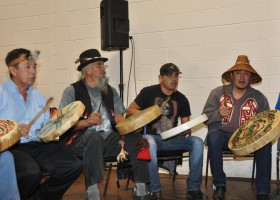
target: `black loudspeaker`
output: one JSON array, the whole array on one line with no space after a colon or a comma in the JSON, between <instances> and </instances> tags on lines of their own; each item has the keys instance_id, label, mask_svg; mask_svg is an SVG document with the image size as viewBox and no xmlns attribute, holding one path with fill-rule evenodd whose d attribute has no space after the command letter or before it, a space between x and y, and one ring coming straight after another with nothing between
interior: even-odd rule
<instances>
[{"instance_id":1,"label":"black loudspeaker","mask_svg":"<svg viewBox=\"0 0 280 200\"><path fill-rule=\"evenodd\" d=\"M100 4L100 13L101 35L101 49L104 50L116 50L125 49L129 47L129 30L128 7L128 1L124 0L102 0Z\"/></svg>"}]
</instances>

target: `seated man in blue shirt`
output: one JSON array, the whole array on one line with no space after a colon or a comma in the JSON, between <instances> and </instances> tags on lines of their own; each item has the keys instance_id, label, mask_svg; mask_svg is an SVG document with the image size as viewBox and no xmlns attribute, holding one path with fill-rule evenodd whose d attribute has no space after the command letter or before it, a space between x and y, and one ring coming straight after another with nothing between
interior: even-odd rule
<instances>
[{"instance_id":1,"label":"seated man in blue shirt","mask_svg":"<svg viewBox=\"0 0 280 200\"><path fill-rule=\"evenodd\" d=\"M277 101L275 109L280 110L280 95L279 93L278 101Z\"/></svg>"},{"instance_id":2,"label":"seated man in blue shirt","mask_svg":"<svg viewBox=\"0 0 280 200\"><path fill-rule=\"evenodd\" d=\"M83 168L82 162L64 149L59 145L55 143L50 143L46 144L41 142L38 135L42 127L46 124L50 117L49 109L45 112L31 125L29 123L42 109L45 105L46 101L42 94L37 91L33 86L36 78L36 55L31 53L28 49L13 49L7 54L5 61L9 71L10 79L6 82L0 85L0 118L15 120L18 123L21 134L20 142L9 149L14 156L15 166L17 177L19 191L22 200L29 198L31 195L33 199L60 200L66 191L79 176ZM50 172L50 178L46 180L43 184L40 184L42 176L41 169Z\"/></svg>"}]
</instances>

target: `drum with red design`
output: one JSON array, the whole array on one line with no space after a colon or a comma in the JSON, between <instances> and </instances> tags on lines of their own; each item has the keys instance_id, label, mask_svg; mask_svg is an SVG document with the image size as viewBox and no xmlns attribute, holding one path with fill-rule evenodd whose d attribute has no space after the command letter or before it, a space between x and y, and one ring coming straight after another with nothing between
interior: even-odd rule
<instances>
[{"instance_id":1,"label":"drum with red design","mask_svg":"<svg viewBox=\"0 0 280 200\"><path fill-rule=\"evenodd\" d=\"M246 155L256 151L264 146L269 143L277 141L280 135L280 111L276 110L265 111L260 113L256 115L250 120L248 120L236 130L230 139L228 145L229 148L235 155L240 156Z\"/></svg>"},{"instance_id":2,"label":"drum with red design","mask_svg":"<svg viewBox=\"0 0 280 200\"><path fill-rule=\"evenodd\" d=\"M19 127L16 121L12 120L4 119L0 119L0 152L1 152L7 149L19 141L20 137L20 134Z\"/></svg>"}]
</instances>

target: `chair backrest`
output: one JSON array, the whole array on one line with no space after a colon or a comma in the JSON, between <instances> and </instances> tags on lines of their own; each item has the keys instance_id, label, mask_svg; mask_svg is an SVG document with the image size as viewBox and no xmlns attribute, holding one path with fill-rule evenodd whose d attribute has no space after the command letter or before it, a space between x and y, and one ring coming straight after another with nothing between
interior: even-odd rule
<instances>
[{"instance_id":1,"label":"chair backrest","mask_svg":"<svg viewBox=\"0 0 280 200\"><path fill-rule=\"evenodd\" d=\"M159 151L157 152L158 166L167 170L172 174L173 172L174 174L176 173L176 169L177 165L182 164L182 162L183 158L188 157L189 157L189 155L187 151L183 150L169 150L167 151ZM175 177L173 177L173 180L175 180Z\"/></svg>"},{"instance_id":2,"label":"chair backrest","mask_svg":"<svg viewBox=\"0 0 280 200\"><path fill-rule=\"evenodd\" d=\"M157 156L158 160L174 160L181 159L185 157L188 157L187 151L183 150L170 150L168 151L159 151L157 152Z\"/></svg>"}]
</instances>

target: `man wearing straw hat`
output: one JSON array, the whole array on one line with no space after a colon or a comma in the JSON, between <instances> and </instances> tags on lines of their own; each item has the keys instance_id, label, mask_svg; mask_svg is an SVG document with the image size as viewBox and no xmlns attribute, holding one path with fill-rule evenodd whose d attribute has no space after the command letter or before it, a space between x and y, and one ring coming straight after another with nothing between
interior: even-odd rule
<instances>
[{"instance_id":1,"label":"man wearing straw hat","mask_svg":"<svg viewBox=\"0 0 280 200\"><path fill-rule=\"evenodd\" d=\"M249 120L255 115L266 110L269 110L269 105L266 97L259 91L249 85L259 83L263 80L258 73L252 67L246 55L239 55L234 66L222 74L222 79L231 83L228 85L221 86L211 91L203 110L203 112L208 116L208 120L206 123L208 127L208 133L206 138L206 142L208 146L210 160L211 172L213 176L214 191L213 200L223 200L226 192L226 176L223 170L222 150L228 150L228 142L235 130L247 120ZM255 152L257 170L256 173L256 200L265 200L269 199L271 171L271 152L272 144L270 143Z\"/></svg>"},{"instance_id":2,"label":"man wearing straw hat","mask_svg":"<svg viewBox=\"0 0 280 200\"><path fill-rule=\"evenodd\" d=\"M65 89L60 104L60 108L74 101L80 100L84 103L86 108L82 118L74 125L74 129L67 132L60 138L60 142L70 151L77 156L83 157L84 167L85 165L86 193L86 200L100 200L98 185L103 179L103 156L117 156L121 149L119 144L120 136L114 128L116 124L124 119L123 114L125 110L120 98L115 89L108 84L108 78L106 75L106 69L104 64L108 59L101 56L98 50L94 49L90 49L81 53L79 58L75 63L80 63L76 70L81 72L82 76L80 80L72 84ZM132 163L133 173L136 185L133 191L132 195L134 199L141 200L148 199L145 183L149 181L147 162L143 161L137 160L136 155L136 144L141 135L136 133L131 133L124 137L125 145L124 149L128 152L131 163Z\"/></svg>"}]
</instances>

